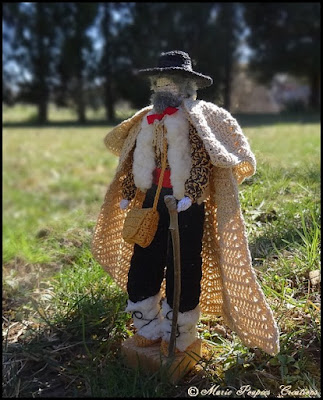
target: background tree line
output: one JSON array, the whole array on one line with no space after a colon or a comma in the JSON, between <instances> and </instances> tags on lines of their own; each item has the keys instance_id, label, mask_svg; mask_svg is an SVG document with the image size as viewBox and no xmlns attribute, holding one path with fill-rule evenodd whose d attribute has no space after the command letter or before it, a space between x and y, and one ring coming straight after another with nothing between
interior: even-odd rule
<instances>
[{"instance_id":1,"label":"background tree line","mask_svg":"<svg viewBox=\"0 0 323 400\"><path fill-rule=\"evenodd\" d=\"M198 97L218 103L230 110L230 99L232 76L235 66L239 59L243 40L250 48L249 72L260 82L268 83L277 72L285 72L305 79L311 88L310 107L318 110L320 98L320 3L144 3L128 2L83 3L65 2L49 3L37 2L33 3L3 3L3 102L10 103L20 101L36 104L38 109L38 122L45 123L47 119L49 101L61 106L72 106L76 109L79 122L86 122L86 106L104 104L107 120L115 120L115 105L118 100L127 99L135 109L146 105L150 95L149 84L132 73L135 69L154 66L161 51L180 49L189 52L196 70L213 77L214 85L200 92Z\"/></svg>"}]
</instances>

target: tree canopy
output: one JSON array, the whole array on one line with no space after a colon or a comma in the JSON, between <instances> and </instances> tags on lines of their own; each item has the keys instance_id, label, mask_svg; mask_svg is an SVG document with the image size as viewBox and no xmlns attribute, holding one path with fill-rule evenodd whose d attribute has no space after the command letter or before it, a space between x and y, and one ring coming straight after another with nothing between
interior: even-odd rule
<instances>
[{"instance_id":1,"label":"tree canopy","mask_svg":"<svg viewBox=\"0 0 323 400\"><path fill-rule=\"evenodd\" d=\"M250 31L248 42L253 52L249 64L249 68L260 81L267 82L278 72L290 73L301 78L306 78L311 87L311 106L316 109L319 105L320 63L320 3L258 3L244 4L244 16Z\"/></svg>"},{"instance_id":2,"label":"tree canopy","mask_svg":"<svg viewBox=\"0 0 323 400\"><path fill-rule=\"evenodd\" d=\"M305 79L312 86L311 105L318 108L319 100L320 56L320 3L172 3L136 2L80 3L70 2L66 3L3 3L3 97L8 103L14 97L12 92L17 91L16 99L37 104L39 122L47 122L47 105L51 100L62 106L71 104L76 109L79 121L84 122L86 118L85 108L90 102L89 92L95 93L95 100L105 106L107 119L115 119L115 105L118 100L128 100L136 108L146 105L150 95L149 83L133 74L135 69L155 66L160 52L177 49L187 51L192 59L194 69L212 77L215 83L210 87L199 91L199 97L216 103L230 110L231 83L234 69L239 60L239 51L245 32L249 32L247 42L251 50L249 69L257 79L268 83L277 72L286 72Z\"/></svg>"}]
</instances>

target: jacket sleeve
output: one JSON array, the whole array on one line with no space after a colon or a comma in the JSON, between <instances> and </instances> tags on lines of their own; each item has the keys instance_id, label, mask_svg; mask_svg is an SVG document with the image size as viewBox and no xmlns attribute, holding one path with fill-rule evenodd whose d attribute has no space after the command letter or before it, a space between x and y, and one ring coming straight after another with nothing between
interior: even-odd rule
<instances>
[{"instance_id":1,"label":"jacket sleeve","mask_svg":"<svg viewBox=\"0 0 323 400\"><path fill-rule=\"evenodd\" d=\"M219 107L212 103L201 100L194 101L188 100L184 101L185 109L188 114L190 119L203 143L212 163L215 167L232 168L235 177L238 183L251 176L256 172L256 162L255 157L251 150L247 139L237 121L229 112L224 109Z\"/></svg>"}]
</instances>

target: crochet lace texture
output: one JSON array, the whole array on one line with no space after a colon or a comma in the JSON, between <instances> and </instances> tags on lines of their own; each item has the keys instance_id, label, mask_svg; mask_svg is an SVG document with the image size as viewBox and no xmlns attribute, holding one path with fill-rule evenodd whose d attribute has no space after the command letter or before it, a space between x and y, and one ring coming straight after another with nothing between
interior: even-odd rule
<instances>
[{"instance_id":1,"label":"crochet lace texture","mask_svg":"<svg viewBox=\"0 0 323 400\"><path fill-rule=\"evenodd\" d=\"M248 143L237 123L229 113L210 103L187 101L185 105L187 115L203 142L213 164L210 176L210 194L205 201L205 218L202 251L202 273L200 304L201 311L206 314L216 316L222 315L225 323L238 334L245 345L249 347L258 347L273 355L279 353L279 332L271 310L259 285L252 267L245 226L238 197L238 183L255 172L255 160ZM106 137L105 142L109 149L120 156L119 164L114 178L108 189L98 217L92 244L92 251L95 258L123 290L126 290L130 261L134 247L122 240L122 229L126 211L120 210L119 205L122 195L122 182L131 168L132 153L142 117L152 108L147 107L128 120L120 124ZM163 281L162 291L164 294L165 284Z\"/></svg>"}]
</instances>

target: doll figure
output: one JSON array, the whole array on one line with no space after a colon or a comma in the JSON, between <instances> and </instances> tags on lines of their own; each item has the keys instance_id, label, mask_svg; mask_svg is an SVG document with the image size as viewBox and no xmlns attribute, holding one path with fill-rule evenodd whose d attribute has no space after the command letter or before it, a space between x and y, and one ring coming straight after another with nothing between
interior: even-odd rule
<instances>
[{"instance_id":1,"label":"doll figure","mask_svg":"<svg viewBox=\"0 0 323 400\"><path fill-rule=\"evenodd\" d=\"M176 348L177 352L184 352L197 338L196 328L201 312L215 316L222 316L226 324L239 335L244 344L250 347L258 347L270 354L276 354L279 350L278 329L253 270L238 195L238 184L255 173L256 163L249 145L236 120L225 110L209 102L197 100L197 90L212 85L212 78L193 70L190 55L181 51L170 51L160 55L157 67L142 70L138 73L149 78L152 90L151 105L141 110L109 132L105 139L106 147L120 157L115 177L109 187L99 216L94 235L92 251L96 259L129 295L126 311L131 313L136 330L135 339L137 346L149 346L160 341L162 352L166 355L171 332L174 278L173 251L169 233L169 215L163 197L170 194L176 197L180 238L181 274L181 292L177 325ZM143 195L142 208L152 207L159 179L166 138L167 163L157 208L160 216L157 231L151 244L145 248L127 243L122 238L122 229L127 210L131 208L138 188Z\"/></svg>"}]
</instances>

